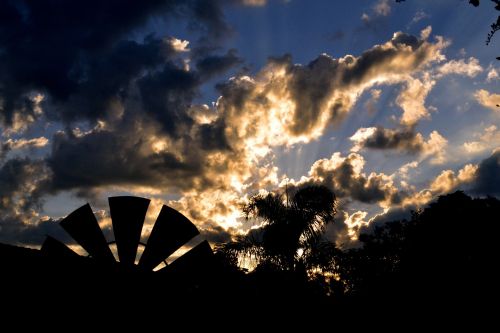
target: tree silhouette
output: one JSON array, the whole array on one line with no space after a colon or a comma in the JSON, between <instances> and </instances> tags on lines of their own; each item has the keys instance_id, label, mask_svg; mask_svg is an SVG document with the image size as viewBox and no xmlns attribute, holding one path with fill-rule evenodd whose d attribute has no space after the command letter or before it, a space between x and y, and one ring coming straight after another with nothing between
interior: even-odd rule
<instances>
[{"instance_id":1,"label":"tree silhouette","mask_svg":"<svg viewBox=\"0 0 500 333\"><path fill-rule=\"evenodd\" d=\"M413 213L410 220L394 221L385 223L374 228L373 232L362 234L359 238L364 247L346 252L340 257L339 274L353 295L367 299L397 299L401 301L428 299L437 302L462 304L471 299L477 300L487 296L496 285L494 279L497 263L500 258L497 243L500 230L500 200L491 197L474 199L459 191L452 194L440 197L426 209Z\"/></svg>"},{"instance_id":2,"label":"tree silhouette","mask_svg":"<svg viewBox=\"0 0 500 333\"><path fill-rule=\"evenodd\" d=\"M336 198L332 191L323 186L309 186L297 190L290 197L288 193L281 194L271 193L264 195L256 195L251 198L248 204L243 207L243 211L247 219L255 219L261 222L261 226L244 236L240 236L236 241L219 246L217 251L225 253L232 257L236 256L252 260L255 264L257 270L261 269L300 273L328 267L329 261L319 254L331 251L334 246L323 240L323 234L327 225L332 222L336 211Z\"/></svg>"}]
</instances>

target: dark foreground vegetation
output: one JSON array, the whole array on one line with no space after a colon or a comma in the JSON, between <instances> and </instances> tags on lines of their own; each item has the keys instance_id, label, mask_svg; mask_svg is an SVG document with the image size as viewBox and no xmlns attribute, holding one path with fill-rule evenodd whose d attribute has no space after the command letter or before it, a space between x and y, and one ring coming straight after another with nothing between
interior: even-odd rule
<instances>
[{"instance_id":1,"label":"dark foreground vegetation","mask_svg":"<svg viewBox=\"0 0 500 333\"><path fill-rule=\"evenodd\" d=\"M302 238L303 255L299 257L295 256L294 265L290 264L285 251L276 249L285 249L284 238L274 235L274 230L280 222L269 223L261 232L257 240L252 236L243 238L234 243L226 244L219 248L218 256L228 255L235 261L231 254L252 254L260 261L255 270L248 274L244 274L233 266L234 281L240 280L242 288L247 291L246 299L266 299L269 304L287 299L287 303L306 298L311 305L313 300L326 306L363 311L401 311L413 309L447 311L456 308L469 313L495 300L493 293L498 287L497 265L499 258L500 201L493 197L474 199L460 191L441 197L422 211L414 212L409 220L393 221L378 225L360 236L361 247L344 251L339 250L332 244L318 237L313 242L307 237ZM319 209L320 222L331 217L323 209ZM321 206L316 199L304 206L315 209ZM264 211L258 211L259 215L273 214L269 207L262 207ZM273 202L271 198L258 198L264 206ZM291 206L300 206L293 197ZM308 216L299 210L299 216ZM292 246L296 248L300 241Z\"/></svg>"},{"instance_id":2,"label":"dark foreground vegetation","mask_svg":"<svg viewBox=\"0 0 500 333\"><path fill-rule=\"evenodd\" d=\"M217 246L215 255L194 267L180 267L177 274L161 274L139 271L130 267L102 265L84 257L45 257L39 251L5 245L0 245L0 262L2 266L2 298L11 311L40 311L71 314L75 316L113 309L122 316L146 314L151 311L172 313L173 309L216 313L247 318L254 315L273 317L279 311L285 311L298 322L320 311L340 321L348 315L367 313L405 313L409 316L452 312L470 315L478 309L493 309L498 282L500 201L491 197L474 199L461 192L442 196L422 211L414 212L409 220L387 222L376 226L360 236L361 247L342 251L324 239L323 232L327 223L335 223L335 196L325 187L307 187L286 198L274 194L254 197L245 210L250 218L259 218L263 223L261 228L230 243ZM251 258L255 269L249 272L238 265L242 258Z\"/></svg>"}]
</instances>

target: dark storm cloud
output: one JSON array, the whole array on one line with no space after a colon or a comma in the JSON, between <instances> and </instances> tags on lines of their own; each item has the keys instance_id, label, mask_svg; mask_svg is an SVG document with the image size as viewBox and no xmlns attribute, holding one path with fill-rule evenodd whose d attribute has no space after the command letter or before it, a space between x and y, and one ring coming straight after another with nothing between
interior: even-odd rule
<instances>
[{"instance_id":1,"label":"dark storm cloud","mask_svg":"<svg viewBox=\"0 0 500 333\"><path fill-rule=\"evenodd\" d=\"M232 240L232 236L230 232L226 231L225 229L220 226L215 224L215 223L210 224L206 223L201 227L200 231L201 235L207 239L210 243L224 243L228 242Z\"/></svg>"},{"instance_id":2,"label":"dark storm cloud","mask_svg":"<svg viewBox=\"0 0 500 333\"><path fill-rule=\"evenodd\" d=\"M201 148L205 150L218 150L222 151L231 149L226 137L225 132L226 126L223 120L218 120L211 124L204 124L200 125L197 134L197 141L201 144Z\"/></svg>"},{"instance_id":3,"label":"dark storm cloud","mask_svg":"<svg viewBox=\"0 0 500 333\"><path fill-rule=\"evenodd\" d=\"M421 135L415 132L413 127L407 127L399 129L388 129L381 127L376 127L376 128L371 135L356 143L360 148L379 149L383 150L390 149L394 149L410 153L420 153L424 148L424 142Z\"/></svg>"},{"instance_id":4,"label":"dark storm cloud","mask_svg":"<svg viewBox=\"0 0 500 333\"><path fill-rule=\"evenodd\" d=\"M298 185L303 186L311 183L316 184L320 183L332 189L335 194L338 198L346 198L365 203L378 203L400 201L400 197L401 193L395 188L390 177L382 173L371 173L367 175L362 172L364 161L363 157L359 154L353 153L344 158L337 154L332 155L331 159L322 159L315 162L309 171L309 178L299 181Z\"/></svg>"},{"instance_id":5,"label":"dark storm cloud","mask_svg":"<svg viewBox=\"0 0 500 333\"><path fill-rule=\"evenodd\" d=\"M134 41L120 41L111 48L101 52L100 56L89 60L86 64L79 80L78 89L67 99L63 101L54 101L56 114L50 114L48 116L56 119L61 118L67 121L83 119L88 119L94 121L105 114L112 106L113 101L126 99L130 81L146 70L154 68L162 64L176 53L168 39L159 39L149 36L141 44Z\"/></svg>"},{"instance_id":6,"label":"dark storm cloud","mask_svg":"<svg viewBox=\"0 0 500 333\"><path fill-rule=\"evenodd\" d=\"M484 160L480 163L476 173L476 176L474 184L472 188L472 192L474 193L486 195L499 196L500 194L500 150L496 150L490 157Z\"/></svg>"},{"instance_id":7,"label":"dark storm cloud","mask_svg":"<svg viewBox=\"0 0 500 333\"><path fill-rule=\"evenodd\" d=\"M325 104L330 97L336 83L335 79L338 75L340 71L338 61L326 55L321 55L306 66L295 65L290 70L292 74L292 81L290 82L292 97L296 103L298 112L295 112L294 125L291 132L297 133L308 132L314 127Z\"/></svg>"},{"instance_id":8,"label":"dark storm cloud","mask_svg":"<svg viewBox=\"0 0 500 333\"><path fill-rule=\"evenodd\" d=\"M227 154L218 159L222 166L218 171L223 172L228 168L224 160L232 151L225 134L226 125L223 118L216 118L217 114L207 106L194 104L193 99L199 95L200 83L214 72L229 68L228 63L233 63L234 54L230 52L228 62L221 60L216 64L210 64L212 59L198 70L188 70L182 62L167 60L154 71L142 71L143 67L140 62L131 61L137 66L128 72L144 72L139 80L133 80L126 86L113 79L110 85L110 92L119 86L122 93L109 99L109 105L117 109L116 114L102 119L92 130L85 132L70 129L56 134L52 141L52 150L47 162L53 174L52 191L76 189L81 193L92 193L92 187L135 185L166 188L193 189L195 185L200 189L212 183L207 166L207 154L219 151ZM144 52L154 63L172 51L159 40L148 37L143 46L148 45L148 52ZM142 46L137 49L138 43L127 43L128 46L142 54ZM125 82L131 75L122 73ZM107 76L96 70L96 76ZM126 64L131 58L127 58L122 62ZM206 120L199 122L195 119L201 118Z\"/></svg>"},{"instance_id":9,"label":"dark storm cloud","mask_svg":"<svg viewBox=\"0 0 500 333\"><path fill-rule=\"evenodd\" d=\"M31 160L27 158L15 158L7 161L0 167L0 242L15 243L21 241L25 244L41 244L46 234L51 234L56 235L64 240L68 238L56 222L51 219L42 219L35 212L40 209L43 202L42 197L46 192L49 185L50 177L50 172L46 167L44 162L39 160Z\"/></svg>"},{"instance_id":10,"label":"dark storm cloud","mask_svg":"<svg viewBox=\"0 0 500 333\"><path fill-rule=\"evenodd\" d=\"M367 203L376 203L385 200L389 195L386 188L386 180L378 176L367 177L359 176L355 171L354 167L349 158L348 158L337 167L334 173L326 176L332 178L333 188L336 193L340 193L343 197L348 196L355 200Z\"/></svg>"},{"instance_id":11,"label":"dark storm cloud","mask_svg":"<svg viewBox=\"0 0 500 333\"><path fill-rule=\"evenodd\" d=\"M0 209L9 209L18 204L22 210L26 210L30 208L38 208L40 197L43 193L43 186L48 176L48 171L43 161L35 161L28 158L15 158L7 161L0 167ZM16 202L18 198L23 199Z\"/></svg>"},{"instance_id":12,"label":"dark storm cloud","mask_svg":"<svg viewBox=\"0 0 500 333\"><path fill-rule=\"evenodd\" d=\"M166 132L172 135L176 135L180 131L185 131L187 126L192 126L192 120L186 112L197 92L198 87L200 83L198 76L194 73L180 68L172 64L166 64L162 71L150 74L140 80L138 84L142 99L143 110L152 115L163 127Z\"/></svg>"},{"instance_id":13,"label":"dark storm cloud","mask_svg":"<svg viewBox=\"0 0 500 333\"><path fill-rule=\"evenodd\" d=\"M193 157L186 153L182 159L172 152L154 152L148 145L148 132L142 134L132 129L130 133L128 130L116 131L98 130L80 137L60 133L55 135L51 156L47 159L53 173L53 190L64 190L82 187L87 188L110 185L120 185L137 184L153 186L158 186L162 184L183 187L188 187L192 185L189 181L201 172L202 164L197 160L189 160Z\"/></svg>"},{"instance_id":14,"label":"dark storm cloud","mask_svg":"<svg viewBox=\"0 0 500 333\"><path fill-rule=\"evenodd\" d=\"M91 1L49 1L27 0L23 1L1 1L0 6L0 107L2 122L8 126L12 124L15 112L36 117L29 94L36 90L45 94L56 104L56 112L52 117L65 120L86 119L95 120L111 97L121 94L131 79L136 77L142 69L154 67L171 54L167 44L153 38L147 39L141 44L127 40L127 34L144 25L152 16L186 18L192 28L200 30L207 41L214 43L230 30L224 20L220 1L194 0L155 0L144 2L129 0ZM90 95L94 103L87 101Z\"/></svg>"},{"instance_id":15,"label":"dark storm cloud","mask_svg":"<svg viewBox=\"0 0 500 333\"><path fill-rule=\"evenodd\" d=\"M219 74L221 74L225 72L229 69L243 62L241 58L238 57L235 49L230 49L226 54L222 55L209 55L203 58L199 59L196 63L196 67L202 78L207 79Z\"/></svg>"},{"instance_id":16,"label":"dark storm cloud","mask_svg":"<svg viewBox=\"0 0 500 333\"><path fill-rule=\"evenodd\" d=\"M44 242L46 236L51 236L67 244L71 244L75 242L62 228L59 224L60 220L48 219L40 220L30 224L25 223L25 221L18 219L12 219L8 220L2 219L1 222L0 242L13 244L21 242L24 245L38 246Z\"/></svg>"}]
</instances>

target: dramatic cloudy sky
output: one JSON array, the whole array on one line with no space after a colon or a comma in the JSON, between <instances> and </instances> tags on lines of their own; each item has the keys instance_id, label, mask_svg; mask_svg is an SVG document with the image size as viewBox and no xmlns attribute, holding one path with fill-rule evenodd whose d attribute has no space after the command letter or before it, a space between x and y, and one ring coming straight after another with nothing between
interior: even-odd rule
<instances>
[{"instance_id":1,"label":"dramatic cloudy sky","mask_svg":"<svg viewBox=\"0 0 500 333\"><path fill-rule=\"evenodd\" d=\"M487 47L484 42L496 14L488 2L477 8L458 0L409 0L401 5L389 0L334 1L326 0L224 0L80 1L0 0L0 242L38 246L47 234L65 238L56 221L86 202L91 202L103 228L110 230L106 197L128 194L153 198L147 221L149 228L162 203L167 203L187 215L212 242L223 241L251 227L241 218L240 205L253 193L318 183L331 187L339 200L340 213L328 236L340 244L349 244L361 227L375 220L393 218L425 204L439 195L461 188L474 195L500 195L500 62L496 60L500 35Z\"/></svg>"}]
</instances>

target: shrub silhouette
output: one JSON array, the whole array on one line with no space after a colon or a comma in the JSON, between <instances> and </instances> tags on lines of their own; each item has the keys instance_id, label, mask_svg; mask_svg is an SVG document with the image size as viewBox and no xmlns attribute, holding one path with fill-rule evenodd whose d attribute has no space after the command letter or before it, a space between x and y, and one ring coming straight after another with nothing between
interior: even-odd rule
<instances>
[{"instance_id":1,"label":"shrub silhouette","mask_svg":"<svg viewBox=\"0 0 500 333\"><path fill-rule=\"evenodd\" d=\"M422 211L414 212L410 220L394 221L375 227L373 232L360 235L363 247L343 253L338 272L353 296L365 299L382 299L402 303L426 299L431 300L437 304L443 303L464 305L468 302L488 297L496 284L493 278L499 256L497 241L499 233L500 200L493 198L474 199L459 191L442 197Z\"/></svg>"}]
</instances>

